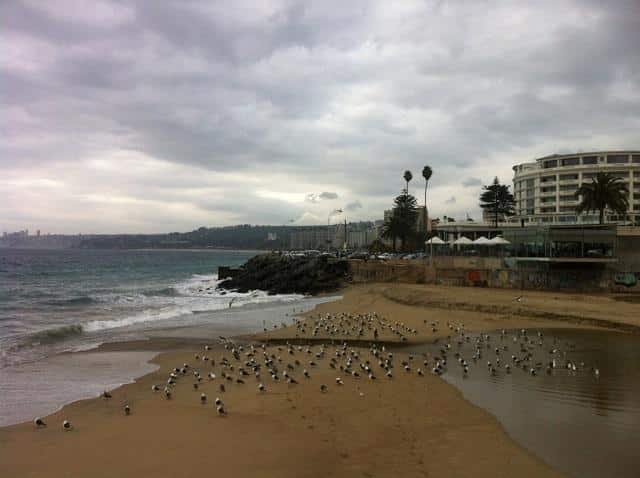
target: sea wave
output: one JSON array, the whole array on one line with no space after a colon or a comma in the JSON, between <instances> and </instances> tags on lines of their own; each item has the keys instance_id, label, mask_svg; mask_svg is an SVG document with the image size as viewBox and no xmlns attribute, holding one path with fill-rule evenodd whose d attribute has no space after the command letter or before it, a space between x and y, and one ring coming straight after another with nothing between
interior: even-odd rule
<instances>
[{"instance_id":1,"label":"sea wave","mask_svg":"<svg viewBox=\"0 0 640 478\"><path fill-rule=\"evenodd\" d=\"M82 306L94 304L97 300L89 296L79 296L65 299L61 299L51 300L45 302L46 305L59 307L70 306Z\"/></svg>"},{"instance_id":2,"label":"sea wave","mask_svg":"<svg viewBox=\"0 0 640 478\"><path fill-rule=\"evenodd\" d=\"M34 343L49 343L65 339L72 336L76 336L82 334L84 330L82 324L72 324L34 332L29 335L29 342Z\"/></svg>"}]
</instances>

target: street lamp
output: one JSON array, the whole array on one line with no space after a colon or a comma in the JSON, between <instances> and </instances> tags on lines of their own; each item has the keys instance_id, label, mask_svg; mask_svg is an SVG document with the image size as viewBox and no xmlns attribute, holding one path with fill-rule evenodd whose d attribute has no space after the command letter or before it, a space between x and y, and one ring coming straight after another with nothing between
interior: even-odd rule
<instances>
[{"instance_id":1,"label":"street lamp","mask_svg":"<svg viewBox=\"0 0 640 478\"><path fill-rule=\"evenodd\" d=\"M327 244L327 252L329 252L330 248L330 242L331 244L330 237L330 218L335 215L341 214L344 211L341 209L335 209L329 213L327 223L327 240L326 238Z\"/></svg>"}]
</instances>

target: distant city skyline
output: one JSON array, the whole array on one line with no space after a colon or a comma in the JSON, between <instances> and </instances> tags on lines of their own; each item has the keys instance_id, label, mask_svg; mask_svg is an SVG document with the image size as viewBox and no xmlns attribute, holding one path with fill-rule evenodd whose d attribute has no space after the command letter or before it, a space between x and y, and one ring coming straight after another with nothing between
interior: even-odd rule
<instances>
[{"instance_id":1,"label":"distant city skyline","mask_svg":"<svg viewBox=\"0 0 640 478\"><path fill-rule=\"evenodd\" d=\"M401 1L206 1L165 2L97 0L87 3L70 0L13 0L3 3L2 55L0 66L3 129L0 135L0 231L39 230L51 233L161 233L235 224L325 224L332 210L343 209L348 220L378 220L404 186L403 171L413 171L410 191L423 203L423 165L433 167L428 194L430 216L482 217L477 201L482 186L498 176L503 183L512 184L512 167L552 153L637 149L640 114L640 3L634 0L603 2L593 0L482 2Z\"/></svg>"}]
</instances>

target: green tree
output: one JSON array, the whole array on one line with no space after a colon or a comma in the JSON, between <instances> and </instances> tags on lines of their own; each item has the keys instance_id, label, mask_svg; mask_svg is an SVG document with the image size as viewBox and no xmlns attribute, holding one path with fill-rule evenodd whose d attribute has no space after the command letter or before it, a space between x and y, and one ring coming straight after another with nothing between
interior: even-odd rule
<instances>
[{"instance_id":1,"label":"green tree","mask_svg":"<svg viewBox=\"0 0 640 478\"><path fill-rule=\"evenodd\" d=\"M597 173L596 177L592 179L591 183L583 184L575 193L575 197L580 199L580 202L576 208L576 213L580 214L584 212L599 211L599 224L604 224L604 213L607 208L620 215L625 215L629 207L628 196L628 190L620 178L607 173Z\"/></svg>"},{"instance_id":2,"label":"green tree","mask_svg":"<svg viewBox=\"0 0 640 478\"><path fill-rule=\"evenodd\" d=\"M427 197L427 189L428 183L432 175L432 169L429 165L425 165L422 171L422 175L425 180L424 199L424 208L425 206L423 221L424 222L423 227L423 232L426 234L430 232L430 227L428 227L428 220Z\"/></svg>"},{"instance_id":3,"label":"green tree","mask_svg":"<svg viewBox=\"0 0 640 478\"><path fill-rule=\"evenodd\" d=\"M483 187L483 191L480 196L480 207L493 215L495 227L498 228L499 217L513 216L515 213L515 201L513 195L509 190L509 186L501 184L496 176L493 183Z\"/></svg>"},{"instance_id":4,"label":"green tree","mask_svg":"<svg viewBox=\"0 0 640 478\"><path fill-rule=\"evenodd\" d=\"M417 207L417 201L415 197L407 193L407 190L403 190L403 192L394 199L394 205L392 209L392 213L383 226L382 233L383 238L393 239L393 249L396 250L396 239L400 239L403 251L407 249L408 241L416 235Z\"/></svg>"},{"instance_id":5,"label":"green tree","mask_svg":"<svg viewBox=\"0 0 640 478\"><path fill-rule=\"evenodd\" d=\"M403 175L403 177L406 183L406 187L407 195L409 190L409 188L408 190L409 184L409 183L413 178L411 171L407 170L406 170Z\"/></svg>"}]
</instances>

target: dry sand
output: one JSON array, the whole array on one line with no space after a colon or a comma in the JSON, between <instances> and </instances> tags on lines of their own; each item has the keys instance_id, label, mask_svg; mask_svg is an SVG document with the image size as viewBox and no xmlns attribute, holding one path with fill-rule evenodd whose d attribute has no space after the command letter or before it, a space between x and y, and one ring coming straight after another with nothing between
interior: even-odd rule
<instances>
[{"instance_id":1,"label":"dry sand","mask_svg":"<svg viewBox=\"0 0 640 478\"><path fill-rule=\"evenodd\" d=\"M69 405L44 419L49 426L37 430L31 422L0 429L0 477L200 477L210 475L242 477L313 477L317 476L382 477L386 476L521 477L561 476L511 440L492 416L464 400L460 393L435 375L418 376L414 369L408 374L398 367L401 354L396 354L394 378L389 380L380 372L376 380L344 378L344 386L338 386L334 379L342 374L328 367L336 346L327 347L327 358L317 361L316 368L308 364L310 355L296 350L294 357L275 341L302 335L294 326L253 337L274 339L267 349L288 364L298 358L302 363L293 373L300 385L272 382L265 372L261 378L268 390L260 394L255 377L246 377L246 384L227 383L225 393L219 392L221 355L231 359L230 352L218 348L208 353L217 364L195 360L194 354L203 354L202 343L182 341L156 343L164 351L154 359L160 369L112 392L113 398L84 400ZM400 321L419 332L407 335L410 342L420 342L448 334L447 322L475 331L517 327L585 326L566 322L558 322L522 312L524 307L550 314L562 314L568 308L611 326L611 304L616 305L616 316L623 324L640 325L638 305L607 298L527 292L521 302L514 301L514 291L379 284L347 288L341 301L323 304L307 316L331 312L365 313L374 311L392 321ZM218 378L209 382L205 377L198 391L193 389L194 378L190 374L179 379L170 401L151 391L152 383L164 384L170 370L186 362L200 370L203 376L213 370ZM154 349L154 342L109 345L109 349ZM224 402L229 415L219 418L212 402L218 395ZM500 313L473 311L474 303L478 310L491 306L500 306ZM398 341L398 336L382 330L380 340ZM73 422L73 430L65 433L60 425L65 418ZM125 416L121 407L126 403L132 407L131 416ZM302 367L309 369L311 379L303 379ZM371 358L366 347L360 352L363 360ZM207 404L200 404L200 393L207 393ZM432 332L431 321L439 321L437 333ZM449 310L447 303L467 305ZM320 384L328 385L328 393L320 393ZM363 338L372 341L370 330ZM310 337L311 324L304 337Z\"/></svg>"}]
</instances>

